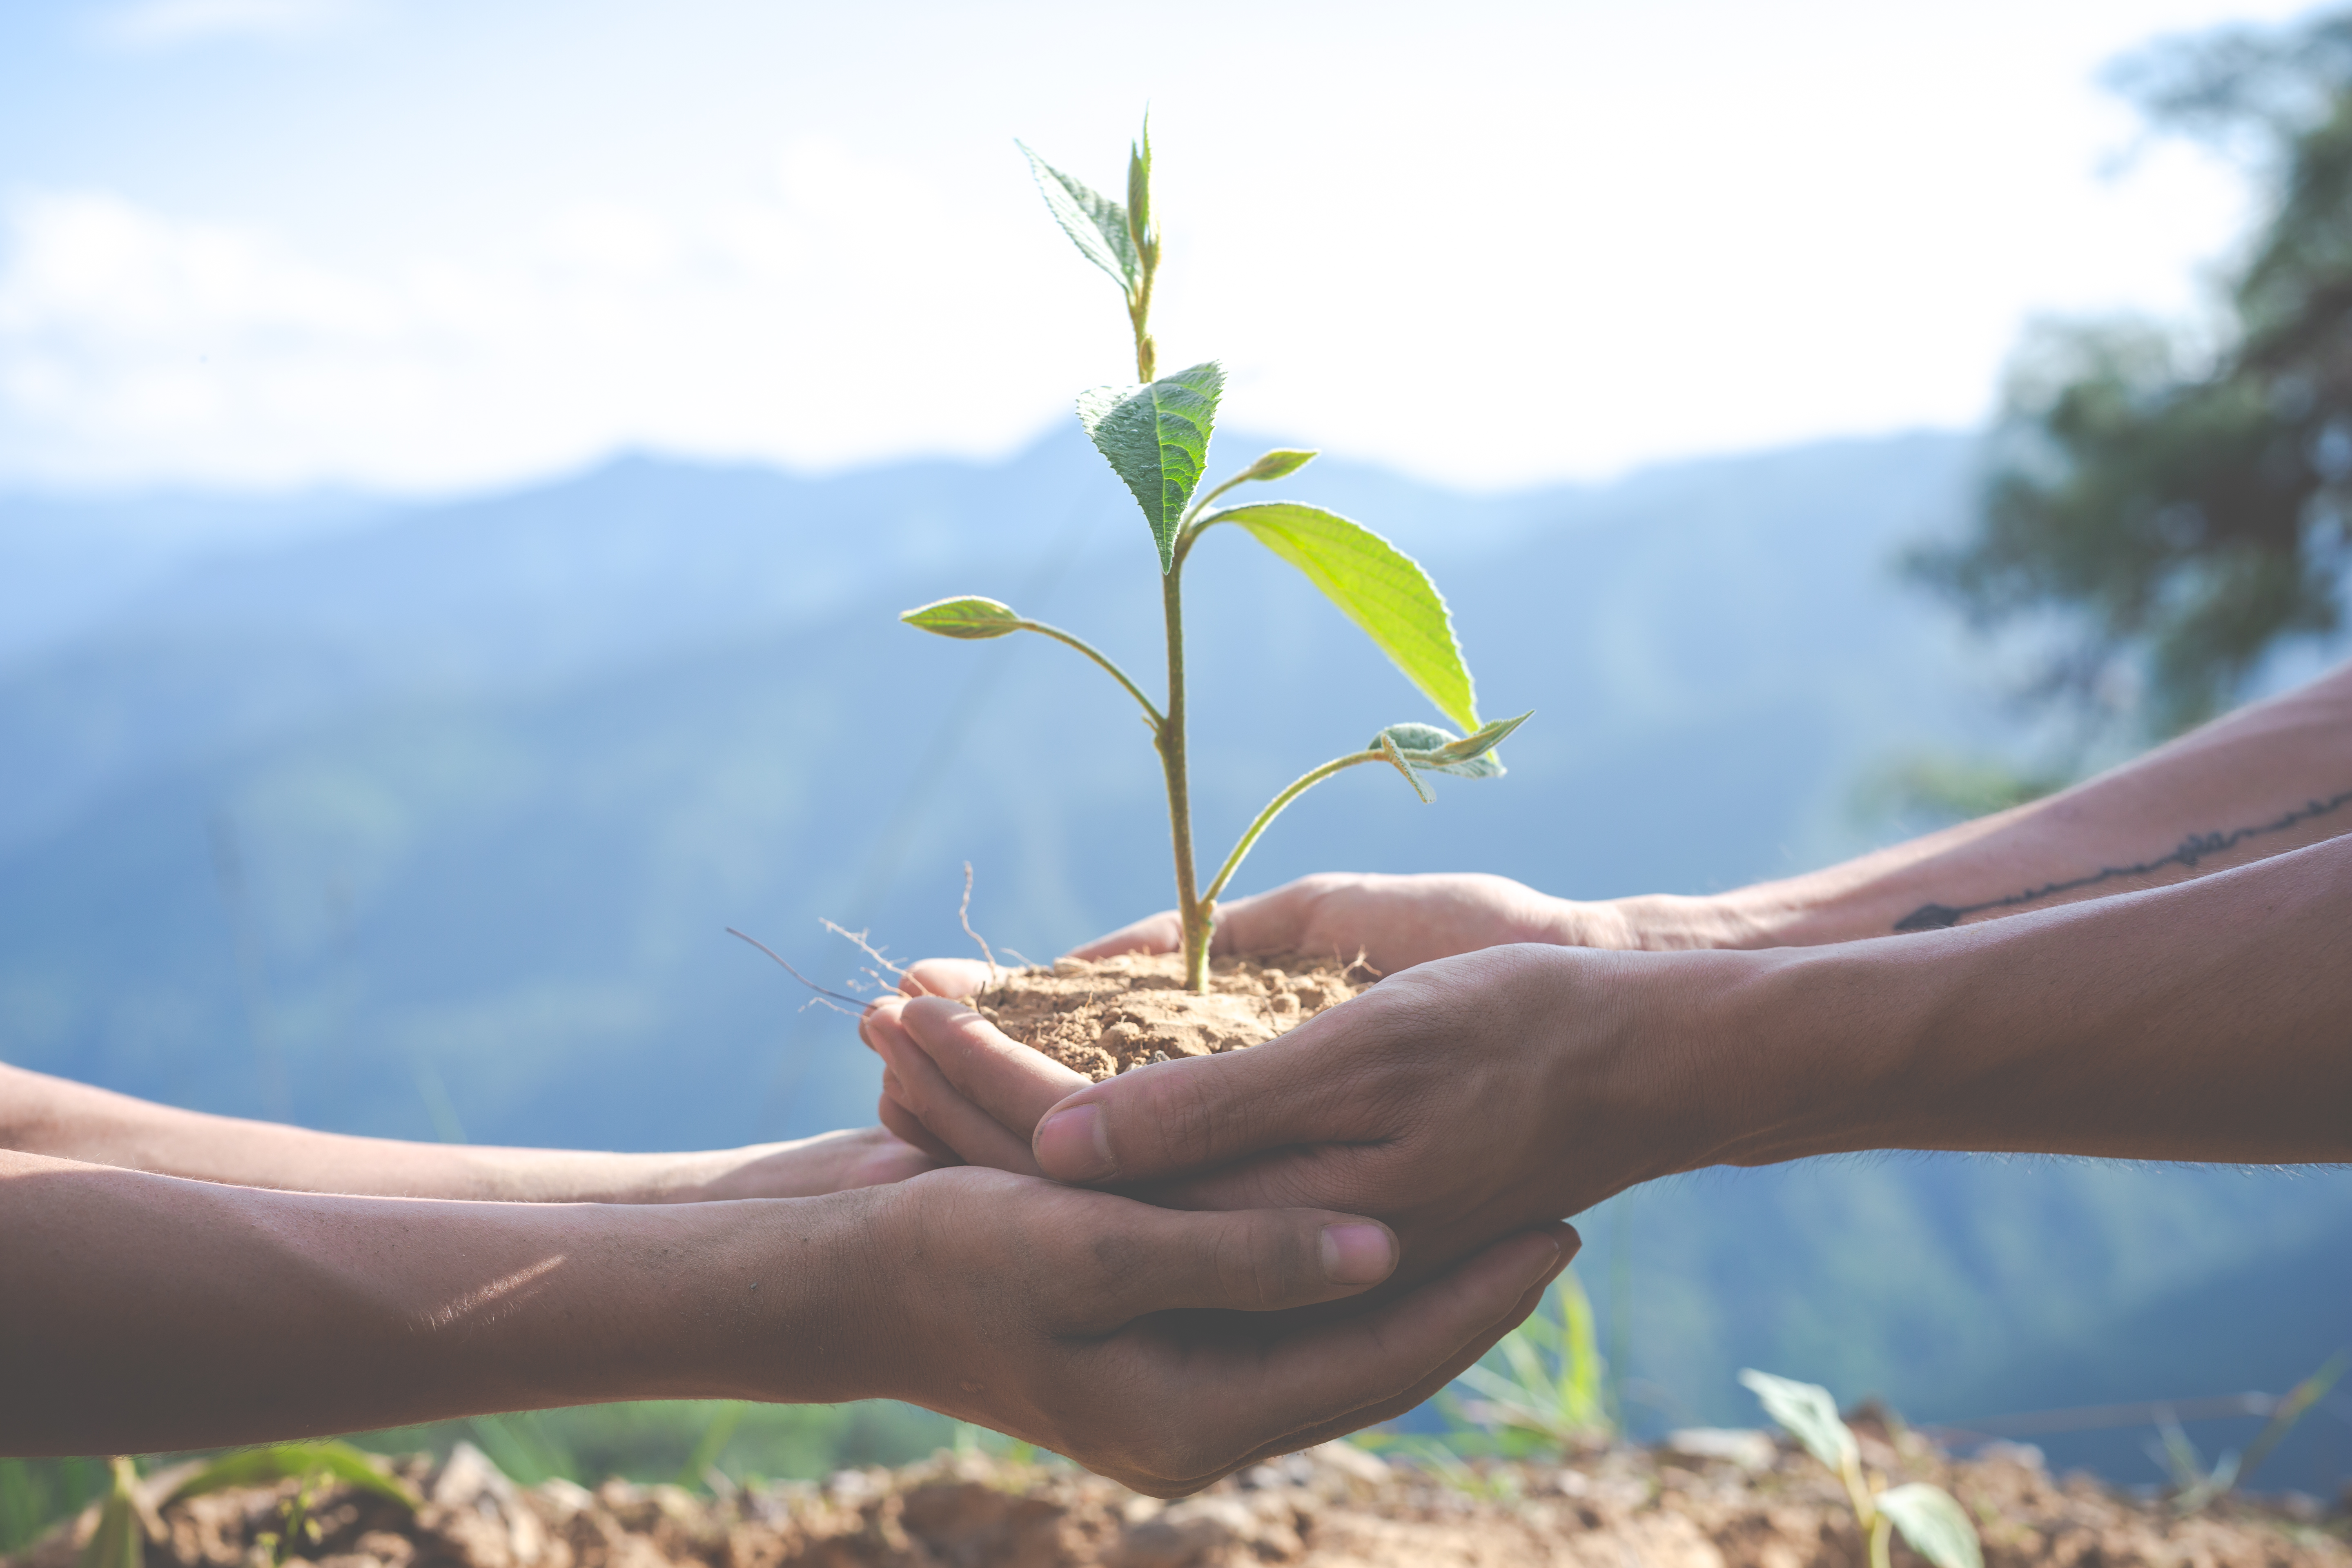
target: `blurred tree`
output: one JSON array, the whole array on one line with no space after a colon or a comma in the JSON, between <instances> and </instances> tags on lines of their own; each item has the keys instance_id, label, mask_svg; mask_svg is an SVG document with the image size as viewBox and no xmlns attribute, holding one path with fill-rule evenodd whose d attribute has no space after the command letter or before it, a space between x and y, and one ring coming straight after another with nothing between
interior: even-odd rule
<instances>
[{"instance_id":1,"label":"blurred tree","mask_svg":"<svg viewBox=\"0 0 2352 1568\"><path fill-rule=\"evenodd\" d=\"M2233 700L2263 655L2285 640L2331 632L2340 624L2352 494L2352 10L2273 30L2236 27L2158 44L2116 67L2113 83L2138 103L2155 131L2197 137L2243 161L2268 194L2269 214L2233 270L2214 328L2204 334L2139 321L2059 321L2034 330L2012 363L1971 536L1913 552L1909 571L1955 598L1980 626L2024 617L2058 628L2059 647L2034 689L2080 702L2086 713L2127 711L2138 726L2161 736L2194 724Z\"/></svg>"}]
</instances>

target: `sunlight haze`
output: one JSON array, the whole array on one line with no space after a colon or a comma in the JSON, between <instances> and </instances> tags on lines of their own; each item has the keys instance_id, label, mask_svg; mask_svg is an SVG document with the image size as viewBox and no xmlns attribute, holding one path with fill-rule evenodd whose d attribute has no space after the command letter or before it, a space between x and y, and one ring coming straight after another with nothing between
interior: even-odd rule
<instances>
[{"instance_id":1,"label":"sunlight haze","mask_svg":"<svg viewBox=\"0 0 2352 1568\"><path fill-rule=\"evenodd\" d=\"M1935 6L1853 4L1202 5L1173 12L1036 3L820 7L709 0L656 6L530 0L142 0L130 5L12 5L0 22L0 485L83 489L155 484L450 490L528 480L630 448L828 469L900 456L1010 452L1065 416L1076 390L1131 373L1118 299L1051 227L1012 140L1111 190L1142 107L1150 104L1168 252L1157 322L1164 367L1222 357L1232 375L1223 420L1477 488L1608 475L1658 459L1983 418L2016 333L2035 313L2136 308L2182 313L2250 212L2240 175L2193 147L2141 142L2134 113L2098 85L2102 64L2157 34L2300 9L2179 0Z\"/></svg>"}]
</instances>

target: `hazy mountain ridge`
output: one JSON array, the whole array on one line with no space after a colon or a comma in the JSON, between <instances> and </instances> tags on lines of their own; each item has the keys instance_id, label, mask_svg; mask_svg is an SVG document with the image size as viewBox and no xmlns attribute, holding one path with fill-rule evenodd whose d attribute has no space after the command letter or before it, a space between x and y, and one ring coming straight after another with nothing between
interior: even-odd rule
<instances>
[{"instance_id":1,"label":"hazy mountain ridge","mask_svg":"<svg viewBox=\"0 0 2352 1568\"><path fill-rule=\"evenodd\" d=\"M1164 816L1149 744L1099 672L1037 638L954 645L897 626L895 610L950 592L984 592L1087 634L1154 684L1157 594L1129 501L1081 442L1062 437L1001 465L917 464L820 480L637 459L515 496L417 509L198 564L0 670L0 1057L181 1103L415 1138L442 1093L475 1138L642 1147L740 1141L867 1120L877 1073L847 1028L719 928L742 925L835 976L854 967L815 917L867 924L902 953L954 946L959 863L977 864L976 918L992 937L1038 956L1166 900ZM1286 816L1243 875L1248 888L1321 867L1496 868L1565 894L1720 887L1850 853L1872 832L1849 809L1857 773L1908 744L1998 742L2008 722L1959 631L1885 570L1900 542L1949 523L1965 499L1969 443L1929 434L1676 466L1608 486L1466 499L1343 464L1315 465L1278 489L1355 514L1423 558L1454 605L1487 712L1537 709L1501 782L1446 783L1433 809L1368 769L1336 781ZM2239 1362L2279 1387L2332 1349L2326 1250L2352 1234L2352 1186L2341 1174L2296 1179L1930 1158L1690 1177L1624 1199L1633 1365L1663 1418L1747 1419L1730 1371L1750 1363L1886 1393L1923 1418L2081 1399L2207 1392L2165 1304L2265 1280L2264 1343ZM1265 796L1305 767L1425 705L1297 576L1236 536L1205 542L1193 565L1196 787L1202 838L1218 848ZM1617 1218L1588 1215L1588 1278L1606 1309ZM2063 1349L2106 1336L2096 1367Z\"/></svg>"}]
</instances>

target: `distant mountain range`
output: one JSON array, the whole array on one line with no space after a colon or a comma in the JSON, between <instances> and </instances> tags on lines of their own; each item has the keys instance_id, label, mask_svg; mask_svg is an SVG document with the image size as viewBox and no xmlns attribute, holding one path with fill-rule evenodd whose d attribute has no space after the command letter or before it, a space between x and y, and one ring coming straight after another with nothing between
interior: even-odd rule
<instances>
[{"instance_id":1,"label":"distant mountain range","mask_svg":"<svg viewBox=\"0 0 2352 1568\"><path fill-rule=\"evenodd\" d=\"M1164 816L1150 749L1099 673L1040 639L952 645L897 626L896 610L953 592L984 593L1095 637L1131 668L1152 668L1158 615L1149 541L1118 485L1074 432L997 465L911 462L822 479L632 457L567 481L444 505L364 498L0 499L0 1058L177 1103L365 1132L642 1148L741 1142L869 1121L878 1072L848 1029L720 928L751 930L814 973L846 975L854 955L816 924L828 915L907 954L962 947L954 910L965 859L976 867L975 920L992 940L1040 957L1168 900ZM1997 751L2020 740L1987 653L1889 570L1901 544L1956 526L1967 506L1971 443L1932 432L1673 466L1606 485L1465 497L1357 464L1318 462L1278 488L1359 517L1423 559L1452 601L1487 711L1536 710L1500 782L1450 784L1433 810L1369 771L1339 779L1286 816L1251 860L1247 888L1321 868L1494 869L1571 895L1715 889L1832 860L1895 831L1854 805L1871 771L1914 750ZM1634 1193L1584 1218L1587 1278L1654 1425L1754 1420L1732 1372L1749 1363L1887 1397L1921 1421L2111 1400L2281 1389L2351 1336L2352 1178L1917 1156L1694 1176ZM1192 585L1197 811L1219 843L1297 771L1398 720L1432 718L1413 690L1289 569L1237 537L1203 545ZM2352 1468L2352 1402L2337 1396L2264 1476L2313 1487ZM2134 1435L2056 1448L2152 1477Z\"/></svg>"}]
</instances>

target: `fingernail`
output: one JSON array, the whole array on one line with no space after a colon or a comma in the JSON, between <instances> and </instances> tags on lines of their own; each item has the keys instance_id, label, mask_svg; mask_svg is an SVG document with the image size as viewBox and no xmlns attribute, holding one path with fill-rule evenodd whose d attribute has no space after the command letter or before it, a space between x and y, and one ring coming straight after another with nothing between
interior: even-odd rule
<instances>
[{"instance_id":1,"label":"fingernail","mask_svg":"<svg viewBox=\"0 0 2352 1568\"><path fill-rule=\"evenodd\" d=\"M1386 1227L1367 1222L1324 1226L1320 1238L1321 1262L1328 1278L1338 1284L1371 1285L1387 1278L1393 1268L1396 1259L1394 1240Z\"/></svg>"},{"instance_id":2,"label":"fingernail","mask_svg":"<svg viewBox=\"0 0 2352 1568\"><path fill-rule=\"evenodd\" d=\"M1086 1104L1048 1116L1036 1127L1032 1142L1039 1165L1049 1174L1065 1181L1096 1181L1115 1174L1117 1167L1110 1149L1107 1118L1098 1105Z\"/></svg>"}]
</instances>

